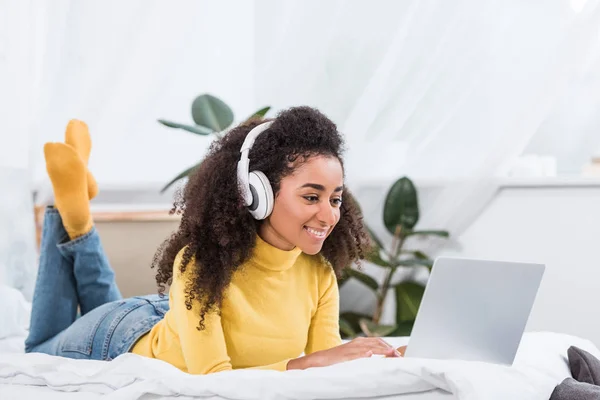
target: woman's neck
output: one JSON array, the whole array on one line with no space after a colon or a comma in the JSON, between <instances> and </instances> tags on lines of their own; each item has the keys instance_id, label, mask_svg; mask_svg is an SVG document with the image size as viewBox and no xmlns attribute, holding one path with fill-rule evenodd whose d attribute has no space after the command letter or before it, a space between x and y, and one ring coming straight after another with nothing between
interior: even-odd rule
<instances>
[{"instance_id":1,"label":"woman's neck","mask_svg":"<svg viewBox=\"0 0 600 400\"><path fill-rule=\"evenodd\" d=\"M259 226L258 234L262 240L274 247L281 250L288 251L295 249L295 245L291 243L281 236L271 225L267 219Z\"/></svg>"}]
</instances>

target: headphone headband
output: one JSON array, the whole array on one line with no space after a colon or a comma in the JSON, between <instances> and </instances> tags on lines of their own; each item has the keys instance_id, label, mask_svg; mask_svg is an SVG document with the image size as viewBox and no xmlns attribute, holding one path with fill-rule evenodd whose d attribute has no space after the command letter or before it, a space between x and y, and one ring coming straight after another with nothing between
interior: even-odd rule
<instances>
[{"instance_id":1,"label":"headphone headband","mask_svg":"<svg viewBox=\"0 0 600 400\"><path fill-rule=\"evenodd\" d=\"M238 182L241 190L245 205L248 206L252 205L253 197L250 187L249 180L249 157L248 159L249 152L258 136L266 130L272 125L273 121L269 121L260 124L253 128L247 135L240 150L241 156L237 166L237 170Z\"/></svg>"},{"instance_id":2,"label":"headphone headband","mask_svg":"<svg viewBox=\"0 0 600 400\"><path fill-rule=\"evenodd\" d=\"M270 121L259 124L255 127L248 133L240 150L241 154L245 151L249 151L253 145L255 140L259 135L270 127L274 121Z\"/></svg>"}]
</instances>

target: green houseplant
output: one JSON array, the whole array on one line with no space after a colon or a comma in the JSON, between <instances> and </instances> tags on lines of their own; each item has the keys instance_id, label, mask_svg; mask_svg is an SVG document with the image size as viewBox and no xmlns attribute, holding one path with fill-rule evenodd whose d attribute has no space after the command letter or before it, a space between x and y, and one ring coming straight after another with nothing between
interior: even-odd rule
<instances>
[{"instance_id":1,"label":"green houseplant","mask_svg":"<svg viewBox=\"0 0 600 400\"><path fill-rule=\"evenodd\" d=\"M217 138L222 137L224 131L228 129L234 121L234 114L231 108L222 100L210 94L202 94L194 99L191 108L191 113L194 124L183 124L161 119L158 122L170 128L180 129L202 136L206 136L213 135ZM161 193L168 189L172 185L176 182L188 176L197 168L201 161L183 171L174 178L161 189ZM264 117L270 109L270 106L261 108L245 120L256 117Z\"/></svg>"},{"instance_id":2,"label":"green houseplant","mask_svg":"<svg viewBox=\"0 0 600 400\"><path fill-rule=\"evenodd\" d=\"M431 269L434 261L424 253L416 249L405 249L406 241L409 237L434 235L445 238L449 237L449 232L442 230L413 230L419 219L419 208L417 191L412 181L407 177L402 177L393 184L386 195L383 212L383 220L386 230L393 236L391 244L388 249L369 227L369 233L373 243L372 249L366 258L370 262L385 269L385 275L381 285L370 276L356 269L346 268L344 275L340 280L341 286L349 279L356 279L374 292L377 300L375 309L372 315L368 315L351 312L340 313L340 332L347 337L354 337L362 333L368 336L406 336L410 334L425 287L420 283L408 280L392 285L392 279L399 268L423 266ZM396 313L395 324L389 325L381 325L380 321L385 301L390 290L394 290L396 299Z\"/></svg>"}]
</instances>

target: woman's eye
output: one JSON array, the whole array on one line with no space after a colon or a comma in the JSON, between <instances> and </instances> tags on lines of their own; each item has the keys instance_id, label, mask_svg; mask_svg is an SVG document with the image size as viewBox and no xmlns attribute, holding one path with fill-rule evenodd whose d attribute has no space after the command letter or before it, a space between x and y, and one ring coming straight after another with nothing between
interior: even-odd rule
<instances>
[{"instance_id":1,"label":"woman's eye","mask_svg":"<svg viewBox=\"0 0 600 400\"><path fill-rule=\"evenodd\" d=\"M304 197L307 201L312 202L318 201L318 197L316 196L304 196Z\"/></svg>"},{"instance_id":2,"label":"woman's eye","mask_svg":"<svg viewBox=\"0 0 600 400\"><path fill-rule=\"evenodd\" d=\"M337 206L340 206L342 203L342 199L340 198L335 198L337 199L332 199L332 203Z\"/></svg>"}]
</instances>

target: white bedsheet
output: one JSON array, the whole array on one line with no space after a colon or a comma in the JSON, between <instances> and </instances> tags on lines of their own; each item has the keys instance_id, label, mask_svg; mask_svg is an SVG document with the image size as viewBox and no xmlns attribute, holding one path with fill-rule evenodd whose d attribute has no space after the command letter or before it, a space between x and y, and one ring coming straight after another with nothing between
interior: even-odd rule
<instances>
[{"instance_id":1,"label":"white bedsheet","mask_svg":"<svg viewBox=\"0 0 600 400\"><path fill-rule=\"evenodd\" d=\"M287 372L240 370L204 376L194 376L183 373L166 363L130 354L123 355L110 362L72 360L40 354L0 354L0 398L26 397L35 388L50 393L54 393L90 395L82 398L95 398L99 394L106 394L104 398L121 400L162 397L217 399L358 399L374 399L386 396L401 398L403 394L426 392L438 389L453 394L452 398L464 400L494 399L548 399L555 386L570 375L566 359L566 350L573 344L600 357L600 351L589 341L566 335L550 333L527 333L524 337L514 366L507 367L483 363L413 359L393 359L375 358L358 360L329 367ZM398 345L405 343L406 338L388 338L391 343ZM22 388L23 392L21 397L18 388Z\"/></svg>"}]
</instances>

